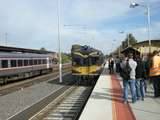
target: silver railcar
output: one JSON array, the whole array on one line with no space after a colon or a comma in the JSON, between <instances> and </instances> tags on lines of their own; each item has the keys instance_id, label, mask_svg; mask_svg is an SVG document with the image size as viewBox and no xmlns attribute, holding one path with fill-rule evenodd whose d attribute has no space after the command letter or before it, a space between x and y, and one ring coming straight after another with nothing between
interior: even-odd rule
<instances>
[{"instance_id":1,"label":"silver railcar","mask_svg":"<svg viewBox=\"0 0 160 120\"><path fill-rule=\"evenodd\" d=\"M51 55L44 54L26 53L15 53L9 52L11 53L4 52L0 52L0 84L4 84L11 81L34 76L48 72L52 70L53 66L53 56Z\"/></svg>"}]
</instances>

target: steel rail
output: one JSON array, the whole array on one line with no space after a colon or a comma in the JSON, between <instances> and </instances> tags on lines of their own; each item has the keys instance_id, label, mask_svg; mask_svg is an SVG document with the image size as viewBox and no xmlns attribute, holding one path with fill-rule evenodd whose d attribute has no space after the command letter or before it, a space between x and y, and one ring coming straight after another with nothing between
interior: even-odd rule
<instances>
[{"instance_id":1,"label":"steel rail","mask_svg":"<svg viewBox=\"0 0 160 120\"><path fill-rule=\"evenodd\" d=\"M30 106L29 106L25 108L21 111L20 111L14 115L8 118L7 120L28 120L30 118L36 113L41 110L51 102L55 99L61 94L69 88L72 86L67 85L69 86L64 86L55 91L54 91L48 95L38 101Z\"/></svg>"},{"instance_id":2,"label":"steel rail","mask_svg":"<svg viewBox=\"0 0 160 120\"><path fill-rule=\"evenodd\" d=\"M2 86L0 89L0 96L2 96L15 91L20 90L33 85L36 84L41 83L39 82L49 81L57 78L58 76L58 71L54 72L56 73L53 73L41 76L36 77L29 79L28 79L21 81L6 85L7 86ZM70 73L70 70L66 69L63 71L64 76L65 74L66 73Z\"/></svg>"},{"instance_id":3,"label":"steel rail","mask_svg":"<svg viewBox=\"0 0 160 120\"><path fill-rule=\"evenodd\" d=\"M77 120L79 116L87 101L92 89L91 88L91 87L74 86L67 90L53 101L49 104L43 109L28 120L41 120L46 119L46 120L50 118L51 119L68 119Z\"/></svg>"}]
</instances>

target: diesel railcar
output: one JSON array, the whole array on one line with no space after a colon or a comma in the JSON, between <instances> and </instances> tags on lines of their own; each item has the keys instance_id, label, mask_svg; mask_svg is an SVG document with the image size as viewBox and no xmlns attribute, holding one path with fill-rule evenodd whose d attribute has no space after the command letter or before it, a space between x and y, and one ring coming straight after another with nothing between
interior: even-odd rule
<instances>
[{"instance_id":1,"label":"diesel railcar","mask_svg":"<svg viewBox=\"0 0 160 120\"><path fill-rule=\"evenodd\" d=\"M6 52L0 52L0 83L1 85L11 81L19 80L20 79L27 78L38 75L52 71L53 65L53 59L52 55L42 54L30 53Z\"/></svg>"},{"instance_id":2,"label":"diesel railcar","mask_svg":"<svg viewBox=\"0 0 160 120\"><path fill-rule=\"evenodd\" d=\"M91 80L89 79L97 76L100 75L102 69L104 64L104 56L101 51L98 50L85 45L86 46L77 45L73 45L72 48L71 52L72 58L72 75L77 78L75 79L80 79L80 81L83 79L87 80L87 82Z\"/></svg>"}]
</instances>

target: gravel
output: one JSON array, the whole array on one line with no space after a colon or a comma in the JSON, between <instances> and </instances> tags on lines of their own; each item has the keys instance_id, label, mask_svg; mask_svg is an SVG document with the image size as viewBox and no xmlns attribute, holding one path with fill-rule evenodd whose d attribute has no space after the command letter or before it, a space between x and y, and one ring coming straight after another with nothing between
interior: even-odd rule
<instances>
[{"instance_id":1,"label":"gravel","mask_svg":"<svg viewBox=\"0 0 160 120\"><path fill-rule=\"evenodd\" d=\"M62 83L62 85L57 83L55 79L54 81L48 82L42 82L40 83L21 90L17 91L14 92L0 97L0 120L4 120L15 114L20 111L30 106L38 101L52 92L56 91L58 89L64 85ZM66 79L71 79L71 75L67 75Z\"/></svg>"}]
</instances>

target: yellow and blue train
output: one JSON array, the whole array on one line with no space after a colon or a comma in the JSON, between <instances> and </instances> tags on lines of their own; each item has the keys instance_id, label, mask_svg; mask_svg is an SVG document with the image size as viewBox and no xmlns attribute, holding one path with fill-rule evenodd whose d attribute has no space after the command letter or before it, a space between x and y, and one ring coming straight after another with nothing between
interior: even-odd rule
<instances>
[{"instance_id":1,"label":"yellow and blue train","mask_svg":"<svg viewBox=\"0 0 160 120\"><path fill-rule=\"evenodd\" d=\"M90 78L96 77L100 75L101 73L101 71L104 65L104 56L102 52L101 51L94 48L92 48L86 45L83 46L79 45L75 44L77 45L72 45L71 53L72 59L72 75L78 79L82 79L80 80L85 79L88 83L90 80Z\"/></svg>"}]
</instances>

